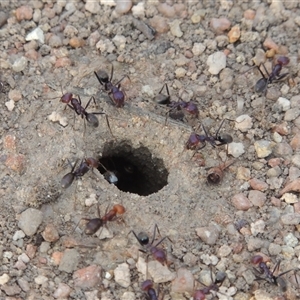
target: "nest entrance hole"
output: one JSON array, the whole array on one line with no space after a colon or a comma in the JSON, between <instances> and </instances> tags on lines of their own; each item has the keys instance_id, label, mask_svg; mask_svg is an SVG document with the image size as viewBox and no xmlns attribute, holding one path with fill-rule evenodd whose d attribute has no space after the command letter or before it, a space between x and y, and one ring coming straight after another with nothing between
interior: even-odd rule
<instances>
[{"instance_id":1,"label":"nest entrance hole","mask_svg":"<svg viewBox=\"0 0 300 300\"><path fill-rule=\"evenodd\" d=\"M169 173L164 164L162 159L153 157L150 151L147 147L141 146L138 148L133 148L127 140L116 144L112 142L104 144L103 156L99 159L100 163L99 170L110 183L114 183L118 188L123 191L137 194L143 196L147 196L158 191L167 185Z\"/></svg>"}]
</instances>

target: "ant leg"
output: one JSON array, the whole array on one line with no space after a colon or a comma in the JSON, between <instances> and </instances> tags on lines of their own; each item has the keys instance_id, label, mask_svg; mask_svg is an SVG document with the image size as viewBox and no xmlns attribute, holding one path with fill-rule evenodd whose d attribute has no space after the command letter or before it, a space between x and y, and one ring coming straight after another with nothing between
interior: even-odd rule
<instances>
[{"instance_id":1,"label":"ant leg","mask_svg":"<svg viewBox=\"0 0 300 300\"><path fill-rule=\"evenodd\" d=\"M279 270L280 265L281 261L279 260L275 265L272 272L271 271L272 276L276 271L277 270Z\"/></svg>"},{"instance_id":2,"label":"ant leg","mask_svg":"<svg viewBox=\"0 0 300 300\"><path fill-rule=\"evenodd\" d=\"M117 88L120 88L120 86L118 86L121 82L121 80L122 82L125 78L126 77L131 81L129 76L127 75L124 76L114 85L119 87Z\"/></svg>"},{"instance_id":3,"label":"ant leg","mask_svg":"<svg viewBox=\"0 0 300 300\"><path fill-rule=\"evenodd\" d=\"M113 65L112 63L111 74L109 82L110 81L111 82L112 81L114 69Z\"/></svg>"},{"instance_id":4,"label":"ant leg","mask_svg":"<svg viewBox=\"0 0 300 300\"><path fill-rule=\"evenodd\" d=\"M92 96L87 103L84 109L85 111L87 109L90 104L91 101L93 100L96 106L96 104L94 96ZM81 103L80 97L79 96L80 105Z\"/></svg>"},{"instance_id":5,"label":"ant leg","mask_svg":"<svg viewBox=\"0 0 300 300\"><path fill-rule=\"evenodd\" d=\"M94 73L97 79L102 86L104 85L102 81L98 75L96 71L94 71Z\"/></svg>"},{"instance_id":6,"label":"ant leg","mask_svg":"<svg viewBox=\"0 0 300 300\"><path fill-rule=\"evenodd\" d=\"M225 121L226 120L228 119L223 119L223 120L220 125L217 131L216 130L215 138L217 139L219 132L222 126Z\"/></svg>"}]
</instances>

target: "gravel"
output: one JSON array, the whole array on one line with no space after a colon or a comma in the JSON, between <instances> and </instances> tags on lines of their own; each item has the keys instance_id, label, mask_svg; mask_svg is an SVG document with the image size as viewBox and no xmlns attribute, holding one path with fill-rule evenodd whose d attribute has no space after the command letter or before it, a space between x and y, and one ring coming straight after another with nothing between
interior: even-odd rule
<instances>
[{"instance_id":1,"label":"gravel","mask_svg":"<svg viewBox=\"0 0 300 300\"><path fill-rule=\"evenodd\" d=\"M227 274L216 299L277 299L281 288L266 281L255 281L251 257L257 254L267 258L271 269L280 260L280 273L294 267L299 257L300 165L299 26L300 7L298 1L270 1L264 2L222 1L217 5L204 1L134 1L130 0L70 1L0 1L0 96L1 100L0 179L1 210L0 219L0 299L144 299L147 292L141 290L142 281L152 279L154 290L165 294L165 299L188 299L197 290L205 288L199 281L209 285L220 270ZM105 166L119 180L125 175L127 180L146 178L145 189L152 190L141 193L120 190L118 185L109 183L98 169L90 170L83 176L76 176L68 189L62 189L60 181L65 174L75 175L69 165L88 157L99 159L111 154L124 155L126 163L109 157ZM199 107L199 118L193 118L187 113L175 121L176 109L155 103L154 98L165 83L169 87L163 91L171 101L191 101ZM289 56L290 63L282 68L281 74L288 73L282 80L269 82L266 93L256 94L254 86L262 76L257 67L265 74L270 73L279 55ZM95 78L94 71L106 70L109 80L113 69L112 83L126 93L124 108L116 108L102 85ZM84 227L91 218L101 218L118 202L127 209L123 216L108 222L93 235L86 236ZM59 100L67 91L80 100L87 113L95 113L100 125L92 129L84 113L82 118ZM207 171L213 167L226 165L234 157L234 162L224 171L220 184L207 184ZM192 131L207 139L206 146L196 151L186 149L186 143ZM293 274L284 274L288 289L285 297L292 300L300 298L299 289L291 279ZM203 123L212 141L219 143L224 133L230 134L234 141L228 145L212 146L202 127ZM150 241L146 246L138 243L132 234L128 235L131 230L148 233ZM167 253L167 263L163 265L155 259L162 249ZM151 245L155 223L160 229ZM135 174L138 166L144 175ZM92 96L96 99L85 107Z\"/></svg>"}]
</instances>

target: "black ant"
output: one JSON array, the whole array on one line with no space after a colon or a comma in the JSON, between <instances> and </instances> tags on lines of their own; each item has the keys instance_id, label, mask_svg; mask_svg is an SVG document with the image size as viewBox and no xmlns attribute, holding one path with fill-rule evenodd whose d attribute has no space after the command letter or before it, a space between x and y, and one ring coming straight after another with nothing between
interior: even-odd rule
<instances>
[{"instance_id":1,"label":"black ant","mask_svg":"<svg viewBox=\"0 0 300 300\"><path fill-rule=\"evenodd\" d=\"M107 123L110 129L110 127L108 121L108 119L106 113L102 112L98 112L88 113L86 110L90 104L92 100L93 100L96 105L95 98L91 97L89 101L87 103L85 107L82 106L82 104L80 96L78 96L78 99L74 98L72 93L65 93L61 98L61 102L67 104L70 108L76 112L76 114L81 116L81 117L86 119L88 123L92 125L94 127L98 127L99 123L98 118L94 115L99 114L104 114L106 117Z\"/></svg>"},{"instance_id":2,"label":"black ant","mask_svg":"<svg viewBox=\"0 0 300 300\"><path fill-rule=\"evenodd\" d=\"M165 237L163 238L154 245L153 244L155 239L156 231L160 234L157 224L155 224L153 235L151 243L149 243L149 237L145 232L141 232L137 235L132 229L129 233L133 233L135 237L138 240L139 244L146 250L140 249L138 250L144 253L149 253L147 257L151 254L155 260L159 262L163 265L167 264L167 259L165 251L163 249L156 247L160 244L167 238L168 239L172 242L169 237Z\"/></svg>"},{"instance_id":3,"label":"black ant","mask_svg":"<svg viewBox=\"0 0 300 300\"><path fill-rule=\"evenodd\" d=\"M284 293L287 289L287 285L285 281L282 277L285 274L295 270L293 269L283 272L276 276L274 274L279 268L281 261L278 261L275 265L272 271L269 268L264 261L263 257L259 255L255 255L251 260L251 264L258 265L258 268L253 268L253 269L255 273L255 281L264 280L272 284L279 286ZM296 276L296 280L298 284L297 278Z\"/></svg>"},{"instance_id":4,"label":"black ant","mask_svg":"<svg viewBox=\"0 0 300 300\"><path fill-rule=\"evenodd\" d=\"M215 280L213 280L212 273L211 271L211 277L212 283L208 286L201 282L200 283L206 287L203 288L195 291L193 296L193 300L205 300L206 296L207 295L211 293L212 291L217 292L218 292L220 287L223 283L226 277L226 273L222 272L219 272L217 275Z\"/></svg>"},{"instance_id":5,"label":"black ant","mask_svg":"<svg viewBox=\"0 0 300 300\"><path fill-rule=\"evenodd\" d=\"M226 119L224 119L221 123L217 131L216 132L215 136L213 136L209 135L207 130L206 129L202 123L202 127L205 133L205 135L200 135L196 133L195 132L191 134L186 144L186 148L188 149L195 150L199 150L205 147L206 146L206 142L210 143L213 147L219 146L230 143L234 140L232 138L229 134L225 134L219 135L219 132L223 124Z\"/></svg>"},{"instance_id":6,"label":"black ant","mask_svg":"<svg viewBox=\"0 0 300 300\"><path fill-rule=\"evenodd\" d=\"M71 172L67 173L61 180L61 186L64 188L68 188L73 182L75 178L77 179L80 177L84 176L89 170L94 168L98 168L98 162L96 159L92 158L85 158L87 159L83 159L77 169L75 170L78 160L75 163L71 170Z\"/></svg>"},{"instance_id":7,"label":"black ant","mask_svg":"<svg viewBox=\"0 0 300 300\"><path fill-rule=\"evenodd\" d=\"M141 288L141 289L147 293L146 295L146 299L149 300L158 300L158 294L153 287L153 282L150 280L146 280L142 283Z\"/></svg>"},{"instance_id":8,"label":"black ant","mask_svg":"<svg viewBox=\"0 0 300 300\"><path fill-rule=\"evenodd\" d=\"M167 111L165 123L167 122L167 118L173 110L182 111L183 113L187 113L197 118L198 118L199 114L199 112L198 108L196 104L190 101L188 102L185 101L180 98L180 101L171 101L171 98L167 84L164 84L155 99L158 104L168 105L167 106L171 108ZM162 92L164 88L166 89L167 93L167 95L162 94ZM172 118L176 119L176 116Z\"/></svg>"},{"instance_id":9,"label":"black ant","mask_svg":"<svg viewBox=\"0 0 300 300\"><path fill-rule=\"evenodd\" d=\"M100 217L100 212L99 205L97 206L98 212L98 217L96 218L91 219L87 218L82 218L79 222L83 220L87 221L86 225L85 226L85 231L84 231L86 235L92 235L94 234L109 221L114 221L116 218L116 214L121 215L125 213L125 209L123 205L119 204L115 204L112 209L107 212L103 217ZM78 223L76 227L74 228L76 229L79 223Z\"/></svg>"},{"instance_id":10,"label":"black ant","mask_svg":"<svg viewBox=\"0 0 300 300\"><path fill-rule=\"evenodd\" d=\"M113 73L113 64L112 66L110 79L107 73L103 70L98 71L98 72L94 71L94 73L98 80L100 84L104 86L105 91L107 92L110 97L110 99L114 105L118 108L124 107L125 103L125 92L124 92L120 90L121 86L121 82L126 76L129 80L130 79L128 75L126 75L119 80L115 85L112 83Z\"/></svg>"},{"instance_id":11,"label":"black ant","mask_svg":"<svg viewBox=\"0 0 300 300\"><path fill-rule=\"evenodd\" d=\"M262 76L262 78L258 80L255 86L255 90L257 93L266 92L267 87L269 83L271 83L276 80L277 82L288 75L288 73L280 74L282 67L286 65L290 62L289 58L284 56L281 56L277 58L277 62L274 66L270 74L268 72L264 64L262 62L262 64L267 75L267 77L264 75L260 68L261 65L257 67Z\"/></svg>"}]
</instances>

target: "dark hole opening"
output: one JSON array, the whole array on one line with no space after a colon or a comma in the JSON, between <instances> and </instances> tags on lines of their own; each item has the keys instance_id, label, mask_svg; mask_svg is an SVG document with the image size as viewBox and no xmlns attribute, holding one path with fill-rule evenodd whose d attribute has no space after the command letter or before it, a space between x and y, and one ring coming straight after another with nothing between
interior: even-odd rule
<instances>
[{"instance_id":1,"label":"dark hole opening","mask_svg":"<svg viewBox=\"0 0 300 300\"><path fill-rule=\"evenodd\" d=\"M113 142L107 143L104 147L102 156L99 160L101 164L98 169L108 182L115 184L119 189L123 191L137 194L142 196L146 196L156 192L163 188L168 183L167 181L169 173L165 167L162 159L153 157L149 149L143 146L135 149L126 141L115 144Z\"/></svg>"}]
</instances>

